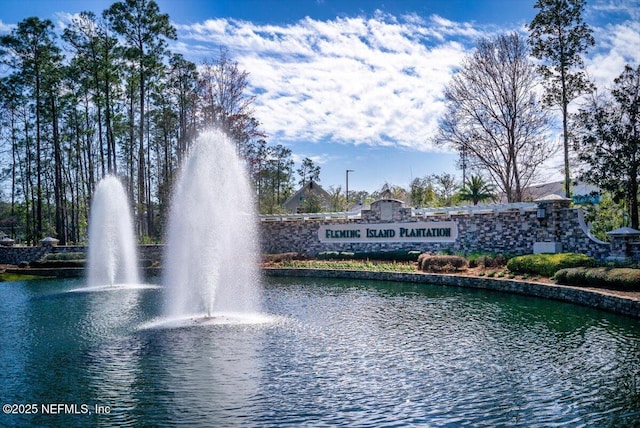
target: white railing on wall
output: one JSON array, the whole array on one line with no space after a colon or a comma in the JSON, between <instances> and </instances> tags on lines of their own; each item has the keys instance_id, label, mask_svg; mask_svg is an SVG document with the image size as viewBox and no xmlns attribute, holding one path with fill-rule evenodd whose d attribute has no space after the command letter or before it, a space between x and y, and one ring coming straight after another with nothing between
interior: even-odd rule
<instances>
[{"instance_id":1,"label":"white railing on wall","mask_svg":"<svg viewBox=\"0 0 640 428\"><path fill-rule=\"evenodd\" d=\"M520 203L515 203L484 205L455 206L451 207L418 208L411 210L414 216L430 217L431 216L444 216L448 217L453 214L458 215L469 215L485 213L492 213L496 214L501 212L516 211L535 211L538 205L534 202L522 202ZM259 215L260 221L301 221L324 220L353 219L361 218L360 212L330 212L326 213L279 214L273 214Z\"/></svg>"},{"instance_id":2,"label":"white railing on wall","mask_svg":"<svg viewBox=\"0 0 640 428\"><path fill-rule=\"evenodd\" d=\"M492 213L496 214L501 212L518 211L536 211L538 205L534 202L521 202L519 203L491 204L492 205L476 205L462 206L446 207L418 208L413 210L413 215L425 217L441 215L449 216L453 214L460 215L469 215L485 213Z\"/></svg>"},{"instance_id":3,"label":"white railing on wall","mask_svg":"<svg viewBox=\"0 0 640 428\"><path fill-rule=\"evenodd\" d=\"M323 220L350 219L360 218L360 212L329 212L327 213L313 213L291 214L276 214L258 215L260 221L300 221Z\"/></svg>"}]
</instances>

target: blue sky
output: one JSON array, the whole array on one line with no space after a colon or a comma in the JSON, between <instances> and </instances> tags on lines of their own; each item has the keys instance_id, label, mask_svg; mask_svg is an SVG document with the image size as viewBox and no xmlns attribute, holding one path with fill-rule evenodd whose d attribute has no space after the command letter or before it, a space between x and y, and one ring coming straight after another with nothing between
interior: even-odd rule
<instances>
[{"instance_id":1,"label":"blue sky","mask_svg":"<svg viewBox=\"0 0 640 428\"><path fill-rule=\"evenodd\" d=\"M250 92L256 96L255 113L273 144L283 144L292 149L296 162L307 156L321 166L321 186L345 186L345 170L354 170L349 176L349 190L378 190L386 183L407 186L412 178L446 172L462 176L456 168L457 154L430 142L444 108L442 93L452 74L479 38L512 31L522 31L535 15L534 0L156 0L162 12L167 13L178 30L178 40L170 48L197 63L216 56L223 45L249 74ZM596 44L585 59L587 70L600 89L608 86L628 62L636 67L640 62L640 0L590 0L583 18L594 30ZM61 29L74 14L87 9L99 14L114 2L99 0L0 0L0 34L10 30L11 26L29 16L51 19ZM539 182L561 179L560 159L552 159L543 167Z\"/></svg>"}]
</instances>

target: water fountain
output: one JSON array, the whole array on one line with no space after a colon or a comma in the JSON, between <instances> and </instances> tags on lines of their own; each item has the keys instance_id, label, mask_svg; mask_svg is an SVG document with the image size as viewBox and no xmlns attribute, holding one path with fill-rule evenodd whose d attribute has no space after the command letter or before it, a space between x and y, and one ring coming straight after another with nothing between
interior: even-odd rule
<instances>
[{"instance_id":1,"label":"water fountain","mask_svg":"<svg viewBox=\"0 0 640 428\"><path fill-rule=\"evenodd\" d=\"M251 189L244 166L237 155L235 146L226 135L219 131L209 131L201 135L195 143L181 169L175 185L170 212L164 260L163 282L165 299L164 315L168 319L196 319L201 322L223 319L227 320L255 316L259 308L258 235Z\"/></svg>"},{"instance_id":2,"label":"water fountain","mask_svg":"<svg viewBox=\"0 0 640 428\"><path fill-rule=\"evenodd\" d=\"M91 205L89 224L89 240L87 284L89 288L102 287L109 287L119 284L139 284L140 280L137 251L129 203L124 189L119 179L114 176L106 176L96 186Z\"/></svg>"}]
</instances>

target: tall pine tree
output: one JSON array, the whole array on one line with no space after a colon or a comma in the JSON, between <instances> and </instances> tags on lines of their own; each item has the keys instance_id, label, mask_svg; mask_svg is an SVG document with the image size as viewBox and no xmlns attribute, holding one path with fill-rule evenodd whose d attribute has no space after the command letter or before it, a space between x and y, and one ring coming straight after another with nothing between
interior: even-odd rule
<instances>
[{"instance_id":1,"label":"tall pine tree","mask_svg":"<svg viewBox=\"0 0 640 428\"><path fill-rule=\"evenodd\" d=\"M529 25L530 34L528 41L531 47L531 54L542 61L539 70L544 79L546 94L544 101L548 106L560 108L562 115L564 160L565 190L566 198L571 196L570 184L571 180L569 157L569 142L570 138L568 104L577 97L592 90L594 86L588 79L584 70L582 55L595 43L590 27L582 20L582 15L585 5L585 0L538 0L533 7L540 10Z\"/></svg>"}]
</instances>

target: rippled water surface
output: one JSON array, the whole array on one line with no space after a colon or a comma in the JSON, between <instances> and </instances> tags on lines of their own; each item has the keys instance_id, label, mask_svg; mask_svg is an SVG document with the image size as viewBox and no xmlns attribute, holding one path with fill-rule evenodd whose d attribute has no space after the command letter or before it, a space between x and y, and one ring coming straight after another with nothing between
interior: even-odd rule
<instances>
[{"instance_id":1,"label":"rippled water surface","mask_svg":"<svg viewBox=\"0 0 640 428\"><path fill-rule=\"evenodd\" d=\"M264 311L254 322L227 322L224 316L213 322L166 326L161 321L162 288L137 287L81 293L68 291L83 287L80 281L43 281L0 283L0 387L2 404L14 404L12 411L38 411L36 415L0 415L0 426L167 426L453 426L640 426L640 321L564 303L485 291L396 283L265 278L262 298ZM63 414L41 414L52 409Z\"/></svg>"}]
</instances>

